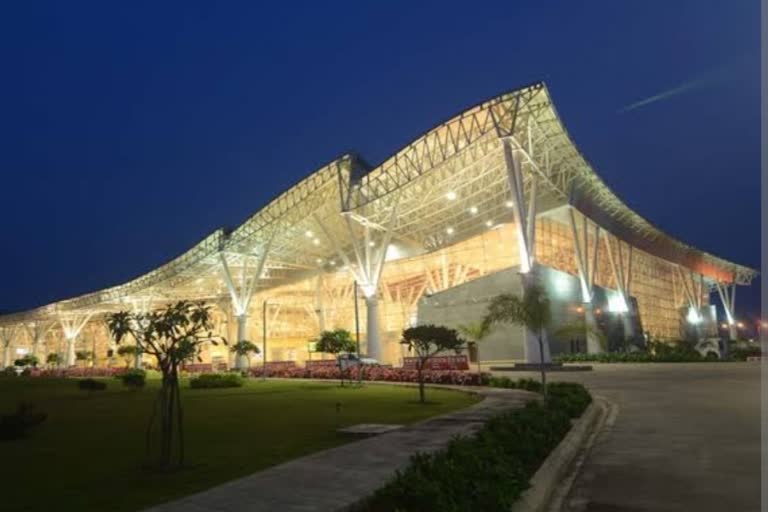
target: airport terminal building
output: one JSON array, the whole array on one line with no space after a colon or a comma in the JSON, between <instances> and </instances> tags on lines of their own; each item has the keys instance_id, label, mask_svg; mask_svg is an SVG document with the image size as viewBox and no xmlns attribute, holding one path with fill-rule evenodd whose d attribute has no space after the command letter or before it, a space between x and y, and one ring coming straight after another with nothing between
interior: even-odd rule
<instances>
[{"instance_id":1,"label":"airport terminal building","mask_svg":"<svg viewBox=\"0 0 768 512\"><path fill-rule=\"evenodd\" d=\"M586 324L584 339L559 339L554 328L547 334L551 353L610 349L647 341L717 336L719 327L710 294L717 293L723 303L728 335L734 336L735 289L753 280L757 272L692 247L668 235L631 210L604 183L572 142L543 83L536 83L483 102L442 123L374 167L355 154L341 155L274 199L233 231L217 230L179 257L126 283L26 311L0 316L4 367L22 354L61 353L67 365L74 365L76 350L94 350L97 365L105 365L114 346L105 323L108 314L121 310L148 311L182 299L203 300L213 306L217 335L260 343L266 337L266 361L305 361L313 357L310 341L322 331L338 327L360 332L363 353L396 366L404 355L399 341L402 328L419 323L434 323L454 327L480 320L490 299L501 293L521 293L527 282L540 282L552 301L554 325ZM500 325L482 345L478 357L484 361L535 360L523 328ZM201 355L206 362L227 363L232 359L225 346L210 346ZM592 332L602 332L609 346L598 346Z\"/></svg>"}]
</instances>

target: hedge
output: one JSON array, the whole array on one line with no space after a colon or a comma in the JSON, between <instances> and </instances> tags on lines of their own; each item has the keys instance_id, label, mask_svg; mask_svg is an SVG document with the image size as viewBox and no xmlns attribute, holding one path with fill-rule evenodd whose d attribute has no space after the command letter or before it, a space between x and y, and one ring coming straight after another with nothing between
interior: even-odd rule
<instances>
[{"instance_id":1,"label":"hedge","mask_svg":"<svg viewBox=\"0 0 768 512\"><path fill-rule=\"evenodd\" d=\"M242 387L244 382L243 377L237 373L214 373L210 374L202 374L190 380L190 387L196 389L219 388Z\"/></svg>"},{"instance_id":2,"label":"hedge","mask_svg":"<svg viewBox=\"0 0 768 512\"><path fill-rule=\"evenodd\" d=\"M77 381L78 388L82 390L93 391L101 391L106 390L107 386L107 382L97 380L90 378L82 379Z\"/></svg>"},{"instance_id":3,"label":"hedge","mask_svg":"<svg viewBox=\"0 0 768 512\"><path fill-rule=\"evenodd\" d=\"M488 382L489 374L479 374L472 372L453 370L432 370L424 372L425 382L429 384L472 385L483 385ZM403 382L418 383L418 375L416 370L383 366L362 366L362 380L369 381ZM267 376L278 378L306 378L340 380L340 374L339 367L327 367L309 368L291 367L276 369L267 369ZM350 380L358 380L357 368L350 368L344 371L344 377ZM262 374L262 367L257 367L249 369L249 375L259 378Z\"/></svg>"},{"instance_id":4,"label":"hedge","mask_svg":"<svg viewBox=\"0 0 768 512\"><path fill-rule=\"evenodd\" d=\"M471 437L458 437L451 441L445 449L430 454L418 453L411 457L409 465L371 497L356 508L356 512L420 512L430 510L445 512L463 512L469 510L480 510L494 512L508 512L513 504L529 486L530 479L551 451L559 444L571 427L571 419L580 416L592 400L584 386L572 383L553 383L548 386L548 398L546 402L530 401L524 408L505 413L490 420L481 430Z\"/></svg>"}]
</instances>

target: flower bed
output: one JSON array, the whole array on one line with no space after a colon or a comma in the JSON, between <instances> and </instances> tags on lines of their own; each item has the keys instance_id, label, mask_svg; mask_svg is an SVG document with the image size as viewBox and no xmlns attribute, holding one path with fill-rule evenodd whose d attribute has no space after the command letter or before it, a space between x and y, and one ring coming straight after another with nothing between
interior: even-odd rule
<instances>
[{"instance_id":1,"label":"flower bed","mask_svg":"<svg viewBox=\"0 0 768 512\"><path fill-rule=\"evenodd\" d=\"M37 377L68 378L74 377L78 378L107 377L113 377L125 372L126 368L119 367L107 368L102 367L88 368L83 368L71 367L73 368L49 369L30 369L30 376Z\"/></svg>"},{"instance_id":2,"label":"flower bed","mask_svg":"<svg viewBox=\"0 0 768 512\"><path fill-rule=\"evenodd\" d=\"M486 383L489 375L462 371L444 370L424 371L425 382L433 384L474 385L480 385ZM267 368L267 376L277 378L306 378L339 380L341 376L338 367L327 366L315 368L301 368L297 367L291 368L273 369ZM377 366L364 366L362 372L362 380L371 381L406 382L414 383L418 382L417 371L408 369ZM357 368L352 368L344 371L344 378L351 380L358 380ZM262 377L262 367L249 369L249 375L256 377Z\"/></svg>"}]
</instances>

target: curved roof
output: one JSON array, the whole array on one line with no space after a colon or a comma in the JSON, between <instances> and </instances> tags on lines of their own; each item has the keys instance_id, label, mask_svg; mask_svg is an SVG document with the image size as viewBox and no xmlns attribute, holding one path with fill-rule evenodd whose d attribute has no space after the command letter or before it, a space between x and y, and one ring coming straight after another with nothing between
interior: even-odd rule
<instances>
[{"instance_id":1,"label":"curved roof","mask_svg":"<svg viewBox=\"0 0 768 512\"><path fill-rule=\"evenodd\" d=\"M204 297L216 300L227 298L226 282L220 275L222 258L245 278L248 271L255 269L254 261L266 257L262 274L253 278L257 288L269 288L331 269L336 255L354 252L354 239L371 230L373 239L382 239L386 230L404 245L418 251L433 250L482 232L490 224L509 221L512 217L505 203L510 194L501 146L502 139L509 139L521 156L529 175L536 173L540 178L537 190L542 206L572 205L608 231L646 252L687 267L713 281L746 284L756 275L756 271L701 251L664 233L622 202L599 177L572 141L558 115L543 81L499 95L468 109L438 125L373 168L351 153L336 158L272 200L233 231L217 230L179 257L126 283L26 311L0 317L0 324L63 315L85 309L110 310L138 300L163 300ZM445 200L450 191L455 200Z\"/></svg>"}]
</instances>

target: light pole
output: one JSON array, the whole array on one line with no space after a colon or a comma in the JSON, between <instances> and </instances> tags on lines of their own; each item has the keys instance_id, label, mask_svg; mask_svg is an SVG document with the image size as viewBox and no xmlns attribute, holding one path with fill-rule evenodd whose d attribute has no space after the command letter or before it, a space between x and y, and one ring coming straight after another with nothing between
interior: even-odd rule
<instances>
[{"instance_id":1,"label":"light pole","mask_svg":"<svg viewBox=\"0 0 768 512\"><path fill-rule=\"evenodd\" d=\"M360 385L362 381L362 370L360 348L360 337L359 320L358 297L358 284L356 279L354 282L354 302L355 324L356 347L358 362L358 384Z\"/></svg>"},{"instance_id":2,"label":"light pole","mask_svg":"<svg viewBox=\"0 0 768 512\"><path fill-rule=\"evenodd\" d=\"M269 304L269 299L265 299L263 302L262 321L263 328L262 337L262 381L266 381L266 351L267 329L267 308Z\"/></svg>"}]
</instances>

